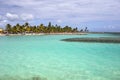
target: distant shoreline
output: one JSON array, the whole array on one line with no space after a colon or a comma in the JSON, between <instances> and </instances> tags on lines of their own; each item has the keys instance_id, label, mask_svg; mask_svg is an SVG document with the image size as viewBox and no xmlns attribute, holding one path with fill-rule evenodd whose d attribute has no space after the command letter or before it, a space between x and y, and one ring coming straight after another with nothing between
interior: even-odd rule
<instances>
[{"instance_id":1,"label":"distant shoreline","mask_svg":"<svg viewBox=\"0 0 120 80\"><path fill-rule=\"evenodd\" d=\"M63 33L28 33L20 34L22 33L14 34L8 34L0 33L0 36L17 36L28 35L26 36L35 35L81 35L94 34L120 34L120 32L72 32L74 33L70 32L65 32Z\"/></svg>"},{"instance_id":2,"label":"distant shoreline","mask_svg":"<svg viewBox=\"0 0 120 80\"><path fill-rule=\"evenodd\" d=\"M16 36L29 35L27 36L34 35L87 35L89 33L26 33L24 34L0 34L0 36Z\"/></svg>"}]
</instances>

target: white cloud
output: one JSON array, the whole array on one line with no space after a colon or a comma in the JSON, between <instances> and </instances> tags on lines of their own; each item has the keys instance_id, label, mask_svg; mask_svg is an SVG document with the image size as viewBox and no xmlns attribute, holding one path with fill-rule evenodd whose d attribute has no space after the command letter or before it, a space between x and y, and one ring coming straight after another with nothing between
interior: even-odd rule
<instances>
[{"instance_id":1,"label":"white cloud","mask_svg":"<svg viewBox=\"0 0 120 80\"><path fill-rule=\"evenodd\" d=\"M24 13L22 14L18 14L20 15L11 13L6 13L6 16L7 20L12 21L18 20L23 21L31 20L35 17L31 14Z\"/></svg>"},{"instance_id":2,"label":"white cloud","mask_svg":"<svg viewBox=\"0 0 120 80\"><path fill-rule=\"evenodd\" d=\"M34 19L34 16L31 14L21 14L20 17L20 19L25 21Z\"/></svg>"},{"instance_id":3,"label":"white cloud","mask_svg":"<svg viewBox=\"0 0 120 80\"><path fill-rule=\"evenodd\" d=\"M6 20L1 21L4 23L5 23L8 21Z\"/></svg>"},{"instance_id":4,"label":"white cloud","mask_svg":"<svg viewBox=\"0 0 120 80\"><path fill-rule=\"evenodd\" d=\"M3 3L5 3L5 4L21 6L17 8L20 8L15 10L14 11L14 7L8 8L6 9L10 9L13 12L17 14L22 14L21 17L20 15L21 19L26 20L32 19L33 17L32 15L36 15L35 16L35 17L43 19L52 18L57 19L61 18L63 20L65 19L69 21L71 18L71 20L75 18L77 18L78 22L77 20L78 23L82 21L83 22L87 21L100 20L104 21L105 20L120 20L119 16L120 12L119 7L120 9L120 1L118 0L91 0L93 1L89 0L19 0L19 4L18 5L18 0L9 0ZM30 15L23 14L24 13L22 12L26 13L30 13L33 14L31 15L29 14ZM73 20L72 22L74 22Z\"/></svg>"},{"instance_id":5,"label":"white cloud","mask_svg":"<svg viewBox=\"0 0 120 80\"><path fill-rule=\"evenodd\" d=\"M0 23L0 27L4 25L9 21L5 20L1 20Z\"/></svg>"},{"instance_id":6,"label":"white cloud","mask_svg":"<svg viewBox=\"0 0 120 80\"><path fill-rule=\"evenodd\" d=\"M13 21L19 19L18 15L17 14L7 13L6 14L7 19Z\"/></svg>"},{"instance_id":7,"label":"white cloud","mask_svg":"<svg viewBox=\"0 0 120 80\"><path fill-rule=\"evenodd\" d=\"M63 21L59 19L58 18L57 22L60 23Z\"/></svg>"},{"instance_id":8,"label":"white cloud","mask_svg":"<svg viewBox=\"0 0 120 80\"><path fill-rule=\"evenodd\" d=\"M32 14L22 13L24 14L18 14L12 13L8 12L10 13L7 12L6 14L1 16L0 14L0 26L5 26L7 22L8 23L11 23L23 21L29 21L35 18L34 17Z\"/></svg>"},{"instance_id":9,"label":"white cloud","mask_svg":"<svg viewBox=\"0 0 120 80\"><path fill-rule=\"evenodd\" d=\"M1 27L7 23L7 20L5 19L4 18L1 14L0 16L0 27Z\"/></svg>"}]
</instances>

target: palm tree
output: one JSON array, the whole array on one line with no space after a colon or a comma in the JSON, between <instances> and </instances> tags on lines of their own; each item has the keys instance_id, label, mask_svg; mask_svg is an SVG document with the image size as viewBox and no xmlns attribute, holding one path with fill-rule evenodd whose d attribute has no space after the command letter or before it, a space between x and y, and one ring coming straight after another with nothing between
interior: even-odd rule
<instances>
[{"instance_id":1,"label":"palm tree","mask_svg":"<svg viewBox=\"0 0 120 80\"><path fill-rule=\"evenodd\" d=\"M30 33L31 29L28 25L26 28L27 33Z\"/></svg>"},{"instance_id":2,"label":"palm tree","mask_svg":"<svg viewBox=\"0 0 120 80\"><path fill-rule=\"evenodd\" d=\"M9 33L15 33L13 34L21 33L21 34L26 32L31 33L29 32L40 33L44 33L42 32L46 33L50 33L63 32L78 32L77 26L76 28L69 27L71 26L66 26L62 28L62 27L57 25L56 23L56 25L52 25L50 21L48 24L48 26L44 26L44 24L40 24L39 26L30 26L28 22L27 22L25 23L23 24L25 25L21 25L17 23L15 26L12 26L9 24L6 25L6 31ZM85 31L88 31L86 26ZM83 31L83 30L84 29L80 30Z\"/></svg>"},{"instance_id":3,"label":"palm tree","mask_svg":"<svg viewBox=\"0 0 120 80\"><path fill-rule=\"evenodd\" d=\"M88 28L86 26L84 31L86 32L89 32Z\"/></svg>"},{"instance_id":4,"label":"palm tree","mask_svg":"<svg viewBox=\"0 0 120 80\"><path fill-rule=\"evenodd\" d=\"M49 22L48 27L51 27L51 22Z\"/></svg>"},{"instance_id":5,"label":"palm tree","mask_svg":"<svg viewBox=\"0 0 120 80\"><path fill-rule=\"evenodd\" d=\"M22 32L21 31L20 28L21 30L19 23L16 24L17 32L18 33Z\"/></svg>"},{"instance_id":6,"label":"palm tree","mask_svg":"<svg viewBox=\"0 0 120 80\"><path fill-rule=\"evenodd\" d=\"M6 28L7 33L11 33L11 26L12 25L8 24L7 23Z\"/></svg>"},{"instance_id":7,"label":"palm tree","mask_svg":"<svg viewBox=\"0 0 120 80\"><path fill-rule=\"evenodd\" d=\"M29 26L29 23L27 22L23 25L28 26Z\"/></svg>"},{"instance_id":8,"label":"palm tree","mask_svg":"<svg viewBox=\"0 0 120 80\"><path fill-rule=\"evenodd\" d=\"M18 33L17 28L16 26L13 26L11 31L12 31L13 34L17 34Z\"/></svg>"},{"instance_id":9,"label":"palm tree","mask_svg":"<svg viewBox=\"0 0 120 80\"><path fill-rule=\"evenodd\" d=\"M43 24L40 24L39 28L40 32L44 33L42 32L44 32L44 28L45 28Z\"/></svg>"}]
</instances>

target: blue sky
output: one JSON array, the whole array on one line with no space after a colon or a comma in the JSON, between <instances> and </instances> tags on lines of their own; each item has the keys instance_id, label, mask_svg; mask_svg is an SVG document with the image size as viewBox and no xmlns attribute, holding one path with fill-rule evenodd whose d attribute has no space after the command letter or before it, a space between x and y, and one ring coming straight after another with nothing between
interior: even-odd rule
<instances>
[{"instance_id":1,"label":"blue sky","mask_svg":"<svg viewBox=\"0 0 120 80\"><path fill-rule=\"evenodd\" d=\"M53 24L57 24L63 26L68 25L73 27L77 27L80 29L86 27L91 31L95 31L110 32L120 32L120 0L0 0L0 27L4 28L6 24L9 23L13 25L17 23L24 24L25 22L29 22L32 25L38 25L41 23L45 24L46 26L50 20Z\"/></svg>"}]
</instances>

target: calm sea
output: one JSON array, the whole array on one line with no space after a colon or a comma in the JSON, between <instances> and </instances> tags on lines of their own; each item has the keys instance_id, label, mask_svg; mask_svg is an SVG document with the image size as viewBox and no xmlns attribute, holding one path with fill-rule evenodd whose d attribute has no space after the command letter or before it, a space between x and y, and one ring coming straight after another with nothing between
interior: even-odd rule
<instances>
[{"instance_id":1,"label":"calm sea","mask_svg":"<svg viewBox=\"0 0 120 80\"><path fill-rule=\"evenodd\" d=\"M61 39L79 37L120 37L120 35L110 34L90 34L86 35L52 35L32 36L1 36L0 39L0 80L120 80L120 44L116 43L117 44L111 43L96 43L76 42L68 42L60 41Z\"/></svg>"}]
</instances>

